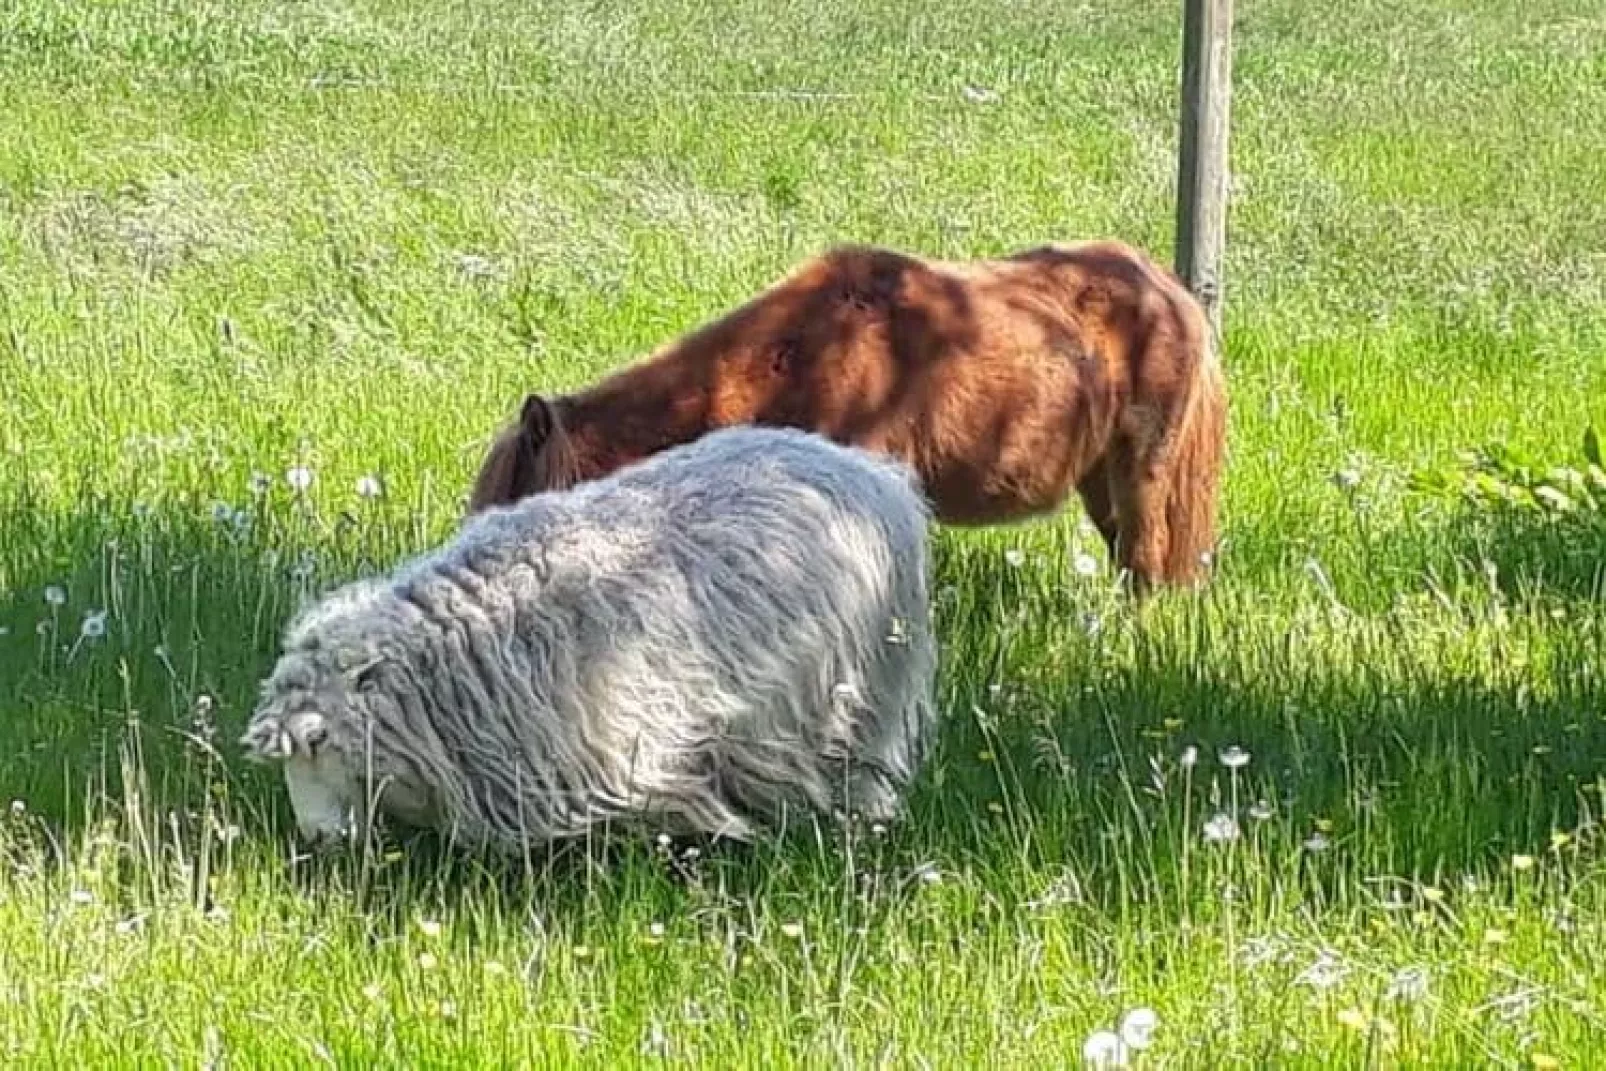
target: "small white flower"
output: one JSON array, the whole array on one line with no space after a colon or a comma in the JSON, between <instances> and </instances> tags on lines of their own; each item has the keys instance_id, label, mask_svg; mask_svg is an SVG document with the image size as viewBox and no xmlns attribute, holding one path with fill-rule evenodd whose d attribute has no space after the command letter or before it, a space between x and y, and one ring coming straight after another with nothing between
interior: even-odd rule
<instances>
[{"instance_id":1,"label":"small white flower","mask_svg":"<svg viewBox=\"0 0 1606 1071\"><path fill-rule=\"evenodd\" d=\"M1237 745L1233 745L1221 752L1218 756L1220 763L1225 767L1231 770L1242 769L1248 765L1251 758L1250 753Z\"/></svg>"},{"instance_id":2,"label":"small white flower","mask_svg":"<svg viewBox=\"0 0 1606 1071\"><path fill-rule=\"evenodd\" d=\"M306 491L312 484L314 475L311 469L303 465L298 465L287 470L285 477L287 483L295 492L300 493Z\"/></svg>"},{"instance_id":3,"label":"small white flower","mask_svg":"<svg viewBox=\"0 0 1606 1071\"><path fill-rule=\"evenodd\" d=\"M105 635L107 610L98 610L86 613L81 625L81 634L84 639L92 640L101 638Z\"/></svg>"},{"instance_id":4,"label":"small white flower","mask_svg":"<svg viewBox=\"0 0 1606 1071\"><path fill-rule=\"evenodd\" d=\"M1344 490L1351 490L1358 486L1362 479L1361 472L1352 466L1340 470L1333 476L1333 482L1340 488Z\"/></svg>"},{"instance_id":5,"label":"small white flower","mask_svg":"<svg viewBox=\"0 0 1606 1071\"><path fill-rule=\"evenodd\" d=\"M58 585L49 585L44 590L44 601L52 607L59 607L65 604L67 600L67 594L64 588Z\"/></svg>"},{"instance_id":6,"label":"small white flower","mask_svg":"<svg viewBox=\"0 0 1606 1071\"><path fill-rule=\"evenodd\" d=\"M1107 1030L1093 1032L1085 1041L1082 1054L1085 1065L1092 1068L1125 1068L1128 1063L1127 1045L1118 1034Z\"/></svg>"},{"instance_id":7,"label":"small white flower","mask_svg":"<svg viewBox=\"0 0 1606 1071\"><path fill-rule=\"evenodd\" d=\"M1256 801L1256 803L1250 807L1249 812L1250 817L1257 820L1266 820L1271 818L1274 812L1271 805L1263 798Z\"/></svg>"},{"instance_id":8,"label":"small white flower","mask_svg":"<svg viewBox=\"0 0 1606 1071\"><path fill-rule=\"evenodd\" d=\"M793 939L800 939L803 935L803 928L801 924L794 922L781 924L780 931L784 936Z\"/></svg>"},{"instance_id":9,"label":"small white flower","mask_svg":"<svg viewBox=\"0 0 1606 1071\"><path fill-rule=\"evenodd\" d=\"M1240 834L1238 823L1232 816L1224 812L1218 812L1207 821L1203 828L1204 838L1211 843L1224 843L1236 840Z\"/></svg>"},{"instance_id":10,"label":"small white flower","mask_svg":"<svg viewBox=\"0 0 1606 1071\"><path fill-rule=\"evenodd\" d=\"M1199 756L1198 748L1189 744L1181 753L1179 760L1180 766L1185 769L1191 769L1196 766Z\"/></svg>"},{"instance_id":11,"label":"small white flower","mask_svg":"<svg viewBox=\"0 0 1606 1071\"><path fill-rule=\"evenodd\" d=\"M1159 1018L1152 1008L1144 1007L1136 1007L1127 1012L1120 1023L1119 1032L1124 1043L1130 1050L1141 1051L1150 1047L1153 1041L1153 1036L1159 1024Z\"/></svg>"},{"instance_id":12,"label":"small white flower","mask_svg":"<svg viewBox=\"0 0 1606 1071\"><path fill-rule=\"evenodd\" d=\"M382 988L376 983L369 983L362 988L361 992L368 1000L376 1002L380 1000L382 996Z\"/></svg>"},{"instance_id":13,"label":"small white flower","mask_svg":"<svg viewBox=\"0 0 1606 1071\"><path fill-rule=\"evenodd\" d=\"M498 269L495 263L487 257L473 253L460 253L457 258L459 270L466 276L470 278L487 278L495 275Z\"/></svg>"},{"instance_id":14,"label":"small white flower","mask_svg":"<svg viewBox=\"0 0 1606 1071\"><path fill-rule=\"evenodd\" d=\"M967 101L974 104L983 104L996 102L999 98L999 92L988 88L967 85L962 88L962 94Z\"/></svg>"},{"instance_id":15,"label":"small white flower","mask_svg":"<svg viewBox=\"0 0 1606 1071\"><path fill-rule=\"evenodd\" d=\"M672 839L667 833L659 833L656 838L656 843L660 849L668 849L672 843Z\"/></svg>"},{"instance_id":16,"label":"small white flower","mask_svg":"<svg viewBox=\"0 0 1606 1071\"><path fill-rule=\"evenodd\" d=\"M10 812L12 816L19 818L25 814L27 809L26 803L20 798L11 799L10 806Z\"/></svg>"},{"instance_id":17,"label":"small white flower","mask_svg":"<svg viewBox=\"0 0 1606 1071\"><path fill-rule=\"evenodd\" d=\"M457 1014L457 1008L455 1002L448 1000L442 1000L439 1006L439 1013L443 1019L454 1019Z\"/></svg>"},{"instance_id":18,"label":"small white flower","mask_svg":"<svg viewBox=\"0 0 1606 1071\"><path fill-rule=\"evenodd\" d=\"M371 499L379 497L383 490L379 480L375 477L370 475L364 475L356 481L355 489L358 496L365 499Z\"/></svg>"},{"instance_id":19,"label":"small white flower","mask_svg":"<svg viewBox=\"0 0 1606 1071\"><path fill-rule=\"evenodd\" d=\"M1007 564L1012 567L1017 568L1023 565L1025 561L1025 556L1023 552L1016 548L1010 548L1004 552L1004 558Z\"/></svg>"},{"instance_id":20,"label":"small white flower","mask_svg":"<svg viewBox=\"0 0 1606 1071\"><path fill-rule=\"evenodd\" d=\"M871 834L875 836L884 836L887 831L887 827L882 823L876 822L871 824L870 829Z\"/></svg>"},{"instance_id":21,"label":"small white flower","mask_svg":"<svg viewBox=\"0 0 1606 1071\"><path fill-rule=\"evenodd\" d=\"M1084 551L1077 551L1072 558L1072 569L1079 575L1085 577L1092 577L1098 571L1098 562L1094 556Z\"/></svg>"},{"instance_id":22,"label":"small white flower","mask_svg":"<svg viewBox=\"0 0 1606 1071\"><path fill-rule=\"evenodd\" d=\"M432 919L424 919L419 921L418 926L423 935L431 939L438 938L442 932L442 926L440 922Z\"/></svg>"},{"instance_id":23,"label":"small white flower","mask_svg":"<svg viewBox=\"0 0 1606 1071\"><path fill-rule=\"evenodd\" d=\"M10 626L0 625L0 638L2 638L10 635L11 630Z\"/></svg>"},{"instance_id":24,"label":"small white flower","mask_svg":"<svg viewBox=\"0 0 1606 1071\"><path fill-rule=\"evenodd\" d=\"M94 899L93 894L86 890L80 889L73 889L69 895L70 902L79 906L85 906L91 904Z\"/></svg>"},{"instance_id":25,"label":"small white flower","mask_svg":"<svg viewBox=\"0 0 1606 1071\"><path fill-rule=\"evenodd\" d=\"M649 925L648 930L649 934L654 938L662 938L665 933L665 927L662 922L654 921Z\"/></svg>"},{"instance_id":26,"label":"small white flower","mask_svg":"<svg viewBox=\"0 0 1606 1071\"><path fill-rule=\"evenodd\" d=\"M1330 843L1327 837L1318 830L1302 843L1302 847L1308 852L1314 854L1326 850Z\"/></svg>"},{"instance_id":27,"label":"small white flower","mask_svg":"<svg viewBox=\"0 0 1606 1071\"><path fill-rule=\"evenodd\" d=\"M429 971L434 970L438 965L438 958L432 953L426 951L419 955L417 961L418 965L422 970Z\"/></svg>"}]
</instances>

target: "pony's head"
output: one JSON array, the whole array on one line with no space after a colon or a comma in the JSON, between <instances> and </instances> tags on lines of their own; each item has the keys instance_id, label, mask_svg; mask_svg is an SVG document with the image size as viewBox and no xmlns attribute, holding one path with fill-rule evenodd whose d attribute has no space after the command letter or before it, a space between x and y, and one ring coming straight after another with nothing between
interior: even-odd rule
<instances>
[{"instance_id":1,"label":"pony's head","mask_svg":"<svg viewBox=\"0 0 1606 1071\"><path fill-rule=\"evenodd\" d=\"M470 516L494 506L511 504L528 495L543 491L565 489L577 481L573 443L562 423L558 404L532 392L525 398L518 420L499 434L493 443L475 481L468 508Z\"/></svg>"}]
</instances>

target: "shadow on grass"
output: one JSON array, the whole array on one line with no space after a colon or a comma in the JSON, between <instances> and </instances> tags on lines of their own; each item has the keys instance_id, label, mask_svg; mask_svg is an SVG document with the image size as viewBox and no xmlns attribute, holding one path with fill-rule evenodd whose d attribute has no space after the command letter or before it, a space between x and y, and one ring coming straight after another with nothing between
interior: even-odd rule
<instances>
[{"instance_id":1,"label":"shadow on grass","mask_svg":"<svg viewBox=\"0 0 1606 1071\"><path fill-rule=\"evenodd\" d=\"M944 658L941 742L912 796L908 819L888 833L858 832L849 852L840 832L801 830L777 847L679 843L666 850L645 836L607 851L571 844L511 862L452 854L427 834L405 838L397 863L383 853L364 881L374 905L399 910L420 893L450 899L494 887L579 919L605 899L671 903L688 886L741 894L834 896L869 859L884 881L907 886L920 873L967 870L1006 902L1034 897L1053 874L1070 873L1085 900L1112 910L1129 901L1185 899L1202 879L1186 862L1205 850L1204 824L1219 812L1230 815L1269 875L1286 874L1316 900L1358 876L1455 874L1539 849L1599 803L1606 728L1599 617L1509 619L1480 604L1414 605L1385 615L1349 616L1315 600L1268 607L1250 578L1226 578L1207 594L1165 597L1138 617L1103 578L1079 578L1069 566L1070 523L1035 532L1021 560L984 537L940 536L934 585ZM0 604L0 783L75 844L89 820L130 798L123 772L141 770L139 806L192 817L224 798L248 842L289 859L289 808L277 773L244 764L235 743L296 599L424 545L405 525L242 532L204 511L110 521L14 509L3 514L5 593ZM316 538L325 546L323 563L309 569L299 553L266 550ZM1233 745L1249 753L1248 765L1229 771L1217 757ZM84 638L82 620L105 609L105 635ZM340 863L296 864L314 878ZM45 601L49 586L66 590L64 606ZM1189 746L1199 749L1196 767L1180 761Z\"/></svg>"}]
</instances>

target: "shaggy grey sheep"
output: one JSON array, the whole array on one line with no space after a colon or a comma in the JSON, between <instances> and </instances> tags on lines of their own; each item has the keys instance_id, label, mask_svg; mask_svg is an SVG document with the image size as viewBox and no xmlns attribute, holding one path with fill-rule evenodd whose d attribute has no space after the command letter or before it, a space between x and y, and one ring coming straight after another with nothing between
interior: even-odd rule
<instances>
[{"instance_id":1,"label":"shaggy grey sheep","mask_svg":"<svg viewBox=\"0 0 1606 1071\"><path fill-rule=\"evenodd\" d=\"M661 832L707 832L746 840L788 808L844 809L878 821L895 816L933 732L936 653L928 606L927 508L911 473L897 462L802 431L744 426L723 430L567 491L539 494L470 519L452 542L383 578L351 582L293 620L241 743L256 761L282 760L299 831L313 844L346 837L375 813L438 830L469 844L508 848L581 833L605 821Z\"/></svg>"}]
</instances>

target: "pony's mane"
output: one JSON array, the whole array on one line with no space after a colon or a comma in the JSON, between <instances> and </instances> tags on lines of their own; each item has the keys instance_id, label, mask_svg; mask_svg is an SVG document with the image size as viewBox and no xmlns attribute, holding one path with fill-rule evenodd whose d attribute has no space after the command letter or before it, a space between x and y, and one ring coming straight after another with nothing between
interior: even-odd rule
<instances>
[{"instance_id":1,"label":"pony's mane","mask_svg":"<svg viewBox=\"0 0 1606 1071\"><path fill-rule=\"evenodd\" d=\"M523 416L498 434L477 476L470 496L469 513L473 514L491 506L512 502L518 487L530 487L555 490L567 489L581 480L579 457L572 438L565 428L555 406L545 404L551 421L543 434L532 428Z\"/></svg>"}]
</instances>

